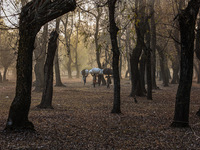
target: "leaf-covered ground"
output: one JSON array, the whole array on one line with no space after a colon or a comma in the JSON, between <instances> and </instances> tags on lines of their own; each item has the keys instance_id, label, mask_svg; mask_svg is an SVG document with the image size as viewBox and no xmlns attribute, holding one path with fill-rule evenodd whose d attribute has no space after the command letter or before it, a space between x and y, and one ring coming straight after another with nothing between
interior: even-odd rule
<instances>
[{"instance_id":1,"label":"leaf-covered ground","mask_svg":"<svg viewBox=\"0 0 200 150\"><path fill-rule=\"evenodd\" d=\"M109 149L116 150L120 149L125 150L156 149L161 150L178 149L185 150L183 149L193 150L200 149L200 119L195 114L198 110L200 106L200 85L193 84L191 95L190 116L190 124L191 128L185 128L181 129L175 128L171 128L170 125L173 119L174 108L177 85L171 85L168 87L164 87L159 83L160 90L153 90L153 101L146 100L146 97L138 98L138 103L134 103L133 99L129 97L131 85L129 81L124 79L121 82L121 108L122 114L118 115L110 113L112 108L113 100L113 84L109 90L104 86L93 88L91 84L91 77L85 87L80 79L64 79L63 81L66 87L54 87L53 105L54 109L41 110L35 107L41 102L41 93L32 92L32 102L30 111L29 120L34 123L36 131L35 133L26 132L22 133L7 133L3 131L7 118L10 105L14 97L15 91L15 82L1 83L0 86L0 115L0 149L5 150L9 149L18 150L28 149L61 150L67 149L72 150L87 149L92 150L96 149L100 150Z\"/></svg>"}]
</instances>

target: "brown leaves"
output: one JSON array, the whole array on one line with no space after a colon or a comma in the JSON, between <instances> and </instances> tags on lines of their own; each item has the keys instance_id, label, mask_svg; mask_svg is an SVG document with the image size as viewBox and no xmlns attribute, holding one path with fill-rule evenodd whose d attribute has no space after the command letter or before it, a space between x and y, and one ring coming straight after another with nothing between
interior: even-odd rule
<instances>
[{"instance_id":1,"label":"brown leaves","mask_svg":"<svg viewBox=\"0 0 200 150\"><path fill-rule=\"evenodd\" d=\"M32 103L29 118L35 125L36 133L31 133L27 132L23 133L6 133L2 132L0 135L0 149L198 149L200 140L200 120L195 114L200 107L200 103L198 98L200 95L200 85L194 84L193 85L191 97L191 105L190 122L191 128L182 129L172 128L169 127L173 117L175 98L177 87L177 85L170 85L170 87L165 87L161 90L155 90L153 94L153 101L149 101L144 97L137 97L138 103L134 103L133 98L128 97L130 90L130 84L126 84L127 81L122 80L121 93L121 106L122 114L118 115L112 114L110 113L112 108L113 100L113 84L109 90L104 86L98 86L93 89L92 80L89 79L85 86L80 82L82 80L72 79L70 80L65 80L67 86L62 88L56 87L54 89L53 105L54 109L41 110L35 107L40 103L41 97L41 93L32 93ZM11 85L3 85L7 90L4 92L0 84L1 96L1 109L0 130L2 130L5 126L6 121L11 100L14 96L14 83ZM9 96L9 100L4 99L5 96Z\"/></svg>"}]
</instances>

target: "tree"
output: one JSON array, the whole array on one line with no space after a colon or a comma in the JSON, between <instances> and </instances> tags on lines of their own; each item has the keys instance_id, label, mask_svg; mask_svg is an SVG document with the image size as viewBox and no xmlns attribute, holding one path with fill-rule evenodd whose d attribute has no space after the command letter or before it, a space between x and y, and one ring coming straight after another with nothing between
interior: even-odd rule
<instances>
[{"instance_id":1,"label":"tree","mask_svg":"<svg viewBox=\"0 0 200 150\"><path fill-rule=\"evenodd\" d=\"M173 54L171 61L172 59L172 64L173 74L171 84L177 84L179 81L179 77L180 63L179 65L180 59L180 38L179 31L180 33L179 28L179 24L178 20L175 20L175 26L173 30L173 34L174 44L176 51L174 55ZM175 5L178 5L178 11L182 11L180 10L182 9L184 5L184 1L179 1L178 4Z\"/></svg>"},{"instance_id":2,"label":"tree","mask_svg":"<svg viewBox=\"0 0 200 150\"><path fill-rule=\"evenodd\" d=\"M61 20L64 26L64 33L65 39L67 50L68 62L67 62L68 78L72 78L72 65L71 67L72 62L72 58L71 45L71 38L73 31L74 22L74 18L72 14L72 16L70 16L67 14L65 18L65 22L64 20ZM71 18L71 22L69 22L69 18ZM67 29L69 24L70 24L70 25L69 29Z\"/></svg>"},{"instance_id":3,"label":"tree","mask_svg":"<svg viewBox=\"0 0 200 150\"><path fill-rule=\"evenodd\" d=\"M162 48L158 45L156 45L157 50L160 58L160 64L161 74L163 82L163 84L165 87L169 86L168 84L169 82L168 74L167 70L168 72L167 67L167 59L165 55L164 50L166 47ZM167 44L166 45L167 47Z\"/></svg>"},{"instance_id":4,"label":"tree","mask_svg":"<svg viewBox=\"0 0 200 150\"><path fill-rule=\"evenodd\" d=\"M152 54L151 56L152 60L151 58L152 71L151 69L152 73L152 87L153 89L157 89L158 88L156 82L156 74L155 76L156 70L156 42L157 44L156 35L156 28L155 13L156 15L155 10L155 0L151 0L150 7L150 12L152 13L151 20L151 44Z\"/></svg>"},{"instance_id":5,"label":"tree","mask_svg":"<svg viewBox=\"0 0 200 150\"><path fill-rule=\"evenodd\" d=\"M47 39L48 35L48 23L44 25L43 31L41 37L38 37L38 40L36 40L35 45L38 47L34 50L34 54L36 61L36 63L34 68L36 80L35 81L35 87L34 91L37 92L41 92L43 90L44 84L44 65L46 53L47 41L48 43Z\"/></svg>"},{"instance_id":6,"label":"tree","mask_svg":"<svg viewBox=\"0 0 200 150\"><path fill-rule=\"evenodd\" d=\"M187 7L179 13L178 17L180 29L181 41L181 58L180 65L181 63L180 74L180 79L178 88L176 96L174 119L171 125L173 127L188 127L189 125L189 115L190 95L192 82L193 72L193 64L194 48L194 44L195 32L194 34L196 20L199 9L199 5L200 1L198 0L190 0Z\"/></svg>"},{"instance_id":7,"label":"tree","mask_svg":"<svg viewBox=\"0 0 200 150\"><path fill-rule=\"evenodd\" d=\"M43 90L42 99L41 103L36 107L40 108L48 108L53 109L52 104L53 86L53 62L55 54L57 47L57 43L58 33L56 31L52 31L50 35L50 37L48 47L47 56L44 67L44 86Z\"/></svg>"},{"instance_id":8,"label":"tree","mask_svg":"<svg viewBox=\"0 0 200 150\"><path fill-rule=\"evenodd\" d=\"M78 22L75 26L76 30L76 37L74 50L75 52L75 62L76 74L76 78L79 78L80 74L79 64L78 57L78 50L79 36L79 31L81 18L80 14L80 10L78 10L78 19L79 17Z\"/></svg>"},{"instance_id":9,"label":"tree","mask_svg":"<svg viewBox=\"0 0 200 150\"><path fill-rule=\"evenodd\" d=\"M60 71L59 59L58 54L58 48L57 48L56 52L54 61L55 69L56 84L55 86L61 86L61 87L65 86L62 82L61 80ZM56 30L59 34L60 20L62 18L57 18L56 21ZM58 47L59 43L59 41L57 41L58 43L57 42L57 47Z\"/></svg>"},{"instance_id":10,"label":"tree","mask_svg":"<svg viewBox=\"0 0 200 150\"><path fill-rule=\"evenodd\" d=\"M116 24L115 21L115 5L117 0L108 0L109 14L109 21L110 25L109 27L110 31L110 35L112 47L113 57L113 68L114 86L114 101L113 106L112 113L121 113L120 106L120 85L119 68L119 58L120 54L118 46L117 37L117 33L119 29Z\"/></svg>"},{"instance_id":11,"label":"tree","mask_svg":"<svg viewBox=\"0 0 200 150\"><path fill-rule=\"evenodd\" d=\"M20 14L19 29L19 37L20 35L18 51L17 66L16 65L17 71L17 75L16 92L15 97L10 107L9 114L6 125L6 130L34 130L34 124L28 120L28 116L31 102L31 98L32 76L32 59L34 47L35 38L41 27L48 22L66 13L75 9L76 5L75 0L56 0L52 2L49 0L33 0L26 4L22 9Z\"/></svg>"},{"instance_id":12,"label":"tree","mask_svg":"<svg viewBox=\"0 0 200 150\"><path fill-rule=\"evenodd\" d=\"M131 81L132 87L130 96L135 97L136 95L139 96L143 96L145 95L141 85L140 74L138 66L141 54L144 47L144 38L146 30L146 21L148 21L148 20L145 15L145 5L144 0L139 0L141 1L136 1L135 4L136 9L135 14L136 17L135 22L135 28L137 36L137 40L136 45L132 52L130 59L131 71Z\"/></svg>"}]
</instances>

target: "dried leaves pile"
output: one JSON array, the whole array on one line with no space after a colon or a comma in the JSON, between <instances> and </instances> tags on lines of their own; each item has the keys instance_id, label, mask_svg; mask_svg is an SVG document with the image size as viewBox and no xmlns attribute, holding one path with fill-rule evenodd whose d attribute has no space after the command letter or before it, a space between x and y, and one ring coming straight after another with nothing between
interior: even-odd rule
<instances>
[{"instance_id":1,"label":"dried leaves pile","mask_svg":"<svg viewBox=\"0 0 200 150\"><path fill-rule=\"evenodd\" d=\"M7 133L3 132L8 114L10 105L14 97L15 89L15 83L11 82L0 84L0 111L1 115L0 122L0 149L56 149L76 149L147 149L196 149L200 148L200 119L195 114L200 106L200 85L193 84L191 96L190 117L190 122L191 128L185 128L181 129L169 127L173 117L176 91L177 89L177 85L171 85L168 87L164 87L160 84L159 86L162 90L154 90L152 101L146 100L146 97L137 98L138 103L134 103L133 98L128 97L130 93L130 88L131 86L128 80L123 79L121 83L121 108L122 114L118 115L110 113L112 108L113 100L113 84L109 90L104 86L93 88L92 83L92 79L88 79L89 82L84 86L80 79L75 79L69 80L65 79L64 82L67 87L54 87L53 105L54 109L50 109L42 110L35 107L41 100L41 93L32 93L32 102L30 111L29 120L33 122L35 126L36 132Z\"/></svg>"}]
</instances>

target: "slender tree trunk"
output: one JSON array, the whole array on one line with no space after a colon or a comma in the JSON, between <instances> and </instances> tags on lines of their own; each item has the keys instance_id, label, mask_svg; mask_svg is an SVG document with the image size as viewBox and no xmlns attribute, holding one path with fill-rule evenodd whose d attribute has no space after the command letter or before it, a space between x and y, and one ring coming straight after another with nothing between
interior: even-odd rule
<instances>
[{"instance_id":1,"label":"slender tree trunk","mask_svg":"<svg viewBox=\"0 0 200 150\"><path fill-rule=\"evenodd\" d=\"M200 84L200 62L198 60L198 69L199 73L197 75L197 83Z\"/></svg>"},{"instance_id":2,"label":"slender tree trunk","mask_svg":"<svg viewBox=\"0 0 200 150\"><path fill-rule=\"evenodd\" d=\"M4 67L3 80L3 81L7 81L6 75L7 73L8 67Z\"/></svg>"},{"instance_id":3,"label":"slender tree trunk","mask_svg":"<svg viewBox=\"0 0 200 150\"><path fill-rule=\"evenodd\" d=\"M172 61L172 66L173 72L171 84L175 84L179 83L179 70L180 66L179 68L179 62L176 61L178 61L177 58L178 57L174 58L177 59Z\"/></svg>"},{"instance_id":4,"label":"slender tree trunk","mask_svg":"<svg viewBox=\"0 0 200 150\"><path fill-rule=\"evenodd\" d=\"M76 74L76 78L79 78L80 76L79 64L78 59L78 48L79 38L79 34L80 20L80 11L78 11L79 19L79 20L78 24L76 28L77 28L76 34L76 38L75 51L75 62Z\"/></svg>"},{"instance_id":5,"label":"slender tree trunk","mask_svg":"<svg viewBox=\"0 0 200 150\"><path fill-rule=\"evenodd\" d=\"M151 68L152 76L152 88L154 89L158 89L156 82L156 41L157 43L156 38L156 28L155 15L155 11L154 7L155 3L155 0L151 0L151 8L150 12L154 12L151 17L151 47L152 51L151 60L151 66L152 70Z\"/></svg>"},{"instance_id":6,"label":"slender tree trunk","mask_svg":"<svg viewBox=\"0 0 200 150\"><path fill-rule=\"evenodd\" d=\"M0 71L0 83L4 82L3 81L2 75Z\"/></svg>"},{"instance_id":7,"label":"slender tree trunk","mask_svg":"<svg viewBox=\"0 0 200 150\"><path fill-rule=\"evenodd\" d=\"M168 85L169 81L168 76L167 66L167 62L166 57L164 53L162 48L161 47L157 45L156 47L160 57L160 63L161 75L163 82L163 84L165 87L170 85Z\"/></svg>"},{"instance_id":8,"label":"slender tree trunk","mask_svg":"<svg viewBox=\"0 0 200 150\"><path fill-rule=\"evenodd\" d=\"M130 44L130 34L129 27L126 31L126 42L125 40L126 48L126 56L128 67L127 65L128 69L126 72L125 77L126 78L127 78L129 73L129 79L131 79L131 75L130 62L130 48L129 50Z\"/></svg>"},{"instance_id":9,"label":"slender tree trunk","mask_svg":"<svg viewBox=\"0 0 200 150\"><path fill-rule=\"evenodd\" d=\"M48 47L47 56L44 67L44 87L42 97L41 103L36 107L40 108L44 108L44 109L48 108L53 109L52 105L53 87L53 63L55 54L57 47L57 43L58 33L55 31L53 31L50 36Z\"/></svg>"},{"instance_id":10,"label":"slender tree trunk","mask_svg":"<svg viewBox=\"0 0 200 150\"><path fill-rule=\"evenodd\" d=\"M28 120L28 116L31 102L31 98L32 76L32 61L34 46L35 38L41 27L48 22L70 11L74 10L76 6L76 2L71 0L58 0L53 2L45 3L40 3L40 5L37 5L36 1L32 1L26 4L22 9L20 14L19 29L19 37L20 35L18 51L17 66L16 65L17 71L17 77L16 90L15 97L10 107L9 113L6 125L5 130L34 130L34 124ZM35 11L36 8L41 11ZM52 11L54 13L48 13Z\"/></svg>"},{"instance_id":11,"label":"slender tree trunk","mask_svg":"<svg viewBox=\"0 0 200 150\"><path fill-rule=\"evenodd\" d=\"M119 58L120 54L118 46L117 37L117 33L119 29L118 28L116 25L115 20L115 5L117 0L108 0L109 14L110 32L110 36L112 45L113 57L113 68L114 86L114 99L112 113L121 113L120 104L120 84L119 67Z\"/></svg>"},{"instance_id":12,"label":"slender tree trunk","mask_svg":"<svg viewBox=\"0 0 200 150\"><path fill-rule=\"evenodd\" d=\"M72 60L71 53L71 49L70 52L68 54L68 60L67 64L68 78L71 79L72 77L72 72L71 68Z\"/></svg>"},{"instance_id":13,"label":"slender tree trunk","mask_svg":"<svg viewBox=\"0 0 200 150\"><path fill-rule=\"evenodd\" d=\"M119 73L121 79L122 77L122 53L120 52L119 60ZM121 46L121 42L120 38L122 38L118 36L119 52L120 51L122 50L120 50Z\"/></svg>"},{"instance_id":14,"label":"slender tree trunk","mask_svg":"<svg viewBox=\"0 0 200 150\"><path fill-rule=\"evenodd\" d=\"M180 13L179 16L179 22L181 37L181 57L180 80L176 96L176 100L174 118L173 123L170 125L173 127L188 127L189 125L189 115L190 95L192 82L193 72L193 64L194 48L194 44L195 32L194 34L196 20L199 9L199 5L197 0L190 0L188 4L187 8Z\"/></svg>"},{"instance_id":15,"label":"slender tree trunk","mask_svg":"<svg viewBox=\"0 0 200 150\"><path fill-rule=\"evenodd\" d=\"M100 9L97 5L97 9L98 15L96 17L96 26L94 38L95 39L95 43L96 55L96 59L98 67L98 68L102 68L100 60L101 48L99 44L98 38L99 32L99 26L101 15Z\"/></svg>"},{"instance_id":16,"label":"slender tree trunk","mask_svg":"<svg viewBox=\"0 0 200 150\"><path fill-rule=\"evenodd\" d=\"M140 61L139 65L140 63L140 76L141 86L142 90L146 93L147 92L145 86L145 81L146 67L146 61L147 59L145 53L143 53L141 57Z\"/></svg>"},{"instance_id":17,"label":"slender tree trunk","mask_svg":"<svg viewBox=\"0 0 200 150\"><path fill-rule=\"evenodd\" d=\"M76 74L76 78L79 78L80 77L80 73L78 59L78 49L77 51L78 47L78 27L77 30L77 40L76 38L77 42L76 40L75 53L75 62Z\"/></svg>"},{"instance_id":18,"label":"slender tree trunk","mask_svg":"<svg viewBox=\"0 0 200 150\"><path fill-rule=\"evenodd\" d=\"M57 41L58 43L57 44L57 48L54 60L55 70L56 83L55 86L65 86L62 82L61 80L60 73L59 61L58 52L59 41ZM59 32L60 18L57 18L56 21L56 30L59 34Z\"/></svg>"},{"instance_id":19,"label":"slender tree trunk","mask_svg":"<svg viewBox=\"0 0 200 150\"><path fill-rule=\"evenodd\" d=\"M152 82L153 84L152 80L152 76L151 65L152 60L151 62L151 49L150 47L151 43L150 45L151 41L151 36L149 30L150 32L150 27L148 22L146 23L147 27L146 25L147 28L145 29L147 30L146 35L146 46L147 50L146 48L147 53L146 51L147 55L147 98L148 100L152 100ZM154 68L155 66L155 62L153 66ZM154 71L154 75L155 77L155 73Z\"/></svg>"}]
</instances>

